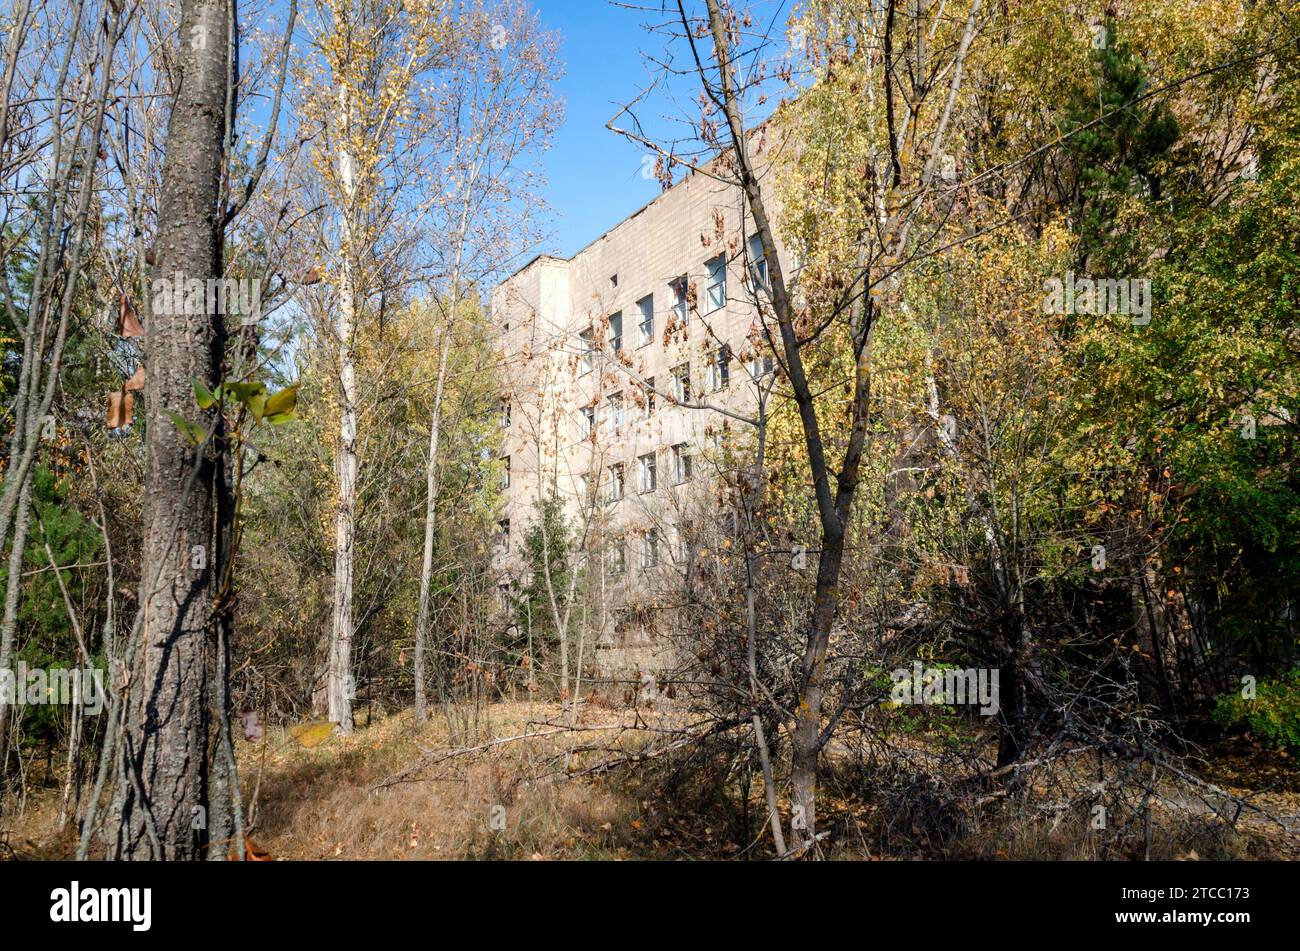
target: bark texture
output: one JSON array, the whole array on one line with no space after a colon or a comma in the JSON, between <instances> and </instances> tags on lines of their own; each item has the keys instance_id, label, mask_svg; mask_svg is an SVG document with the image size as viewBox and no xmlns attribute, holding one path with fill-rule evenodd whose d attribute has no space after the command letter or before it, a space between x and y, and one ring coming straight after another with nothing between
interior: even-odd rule
<instances>
[{"instance_id":1,"label":"bark texture","mask_svg":"<svg viewBox=\"0 0 1300 951\"><path fill-rule=\"evenodd\" d=\"M214 461L210 446L196 447L176 426L169 413L176 413L208 430L210 422L196 405L192 380L199 377L211 388L219 380L223 333L222 315L208 312L205 294L181 307L155 308L146 331L147 469L141 604L144 612L141 661L133 672L134 708L125 741L125 779L118 850L122 858L195 859L206 849L211 729L209 676L214 664L213 631ZM168 126L155 248L158 278L205 282L222 274L220 192L225 130L230 8L226 0L182 0L179 52L180 84Z\"/></svg>"}]
</instances>

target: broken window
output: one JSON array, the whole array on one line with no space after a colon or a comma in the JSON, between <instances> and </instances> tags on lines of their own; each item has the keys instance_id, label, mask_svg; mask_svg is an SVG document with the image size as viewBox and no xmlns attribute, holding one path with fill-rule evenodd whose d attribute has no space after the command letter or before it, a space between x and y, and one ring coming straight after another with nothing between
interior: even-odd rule
<instances>
[{"instance_id":1,"label":"broken window","mask_svg":"<svg viewBox=\"0 0 1300 951\"><path fill-rule=\"evenodd\" d=\"M673 301L671 309L678 322L683 326L687 323L688 313L688 280L687 276L681 276L669 283Z\"/></svg>"}]
</instances>

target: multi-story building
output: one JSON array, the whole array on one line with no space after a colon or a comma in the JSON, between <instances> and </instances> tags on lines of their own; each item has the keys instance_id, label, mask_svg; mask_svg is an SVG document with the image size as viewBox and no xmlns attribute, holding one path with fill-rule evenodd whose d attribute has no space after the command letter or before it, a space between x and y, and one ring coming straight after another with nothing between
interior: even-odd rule
<instances>
[{"instance_id":1,"label":"multi-story building","mask_svg":"<svg viewBox=\"0 0 1300 951\"><path fill-rule=\"evenodd\" d=\"M601 565L588 564L609 609L599 624L594 663L599 676L621 677L662 667L666 642L655 630L671 620L672 591L690 557L686 527L711 484L710 451L724 434L747 426L719 409L745 416L757 402L757 385L769 385L773 361L758 324L756 303L767 279L759 241L749 225L739 190L698 172L684 179L569 259L540 255L493 290L492 307L503 359L503 480L506 486L501 532L506 571L522 572L521 545L544 496L561 498L569 531L601 556Z\"/></svg>"}]
</instances>

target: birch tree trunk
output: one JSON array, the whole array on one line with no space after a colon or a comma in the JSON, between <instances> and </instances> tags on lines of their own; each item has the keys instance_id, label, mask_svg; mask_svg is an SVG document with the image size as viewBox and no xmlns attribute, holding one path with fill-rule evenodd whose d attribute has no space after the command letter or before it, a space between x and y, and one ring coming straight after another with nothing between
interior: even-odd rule
<instances>
[{"instance_id":1,"label":"birch tree trunk","mask_svg":"<svg viewBox=\"0 0 1300 951\"><path fill-rule=\"evenodd\" d=\"M339 443L336 452L336 473L338 489L333 613L328 688L328 717L343 734L350 734L354 728L352 711L353 687L352 664L354 552L356 507L357 455L357 402L354 341L355 331L355 296L352 265L345 261L337 329L339 341L340 411Z\"/></svg>"},{"instance_id":2,"label":"birch tree trunk","mask_svg":"<svg viewBox=\"0 0 1300 951\"><path fill-rule=\"evenodd\" d=\"M470 211L477 173L471 175L467 184L458 224L453 237L454 249L447 319L440 345L439 366L430 431L429 451L426 468L426 501L424 542L414 654L415 698L415 716L417 723L427 720L427 700L425 684L425 657L427 645L433 552L436 523L436 501L438 489L437 456L440 438L442 410L450 344L456 327L460 292L459 285Z\"/></svg>"},{"instance_id":3,"label":"birch tree trunk","mask_svg":"<svg viewBox=\"0 0 1300 951\"><path fill-rule=\"evenodd\" d=\"M357 397L355 344L358 280L353 217L356 199L355 164L352 154L345 150L339 158L340 181L344 205L341 217L341 274L336 329L340 394L340 428L335 464L338 493L332 626L329 657L328 697L328 716L342 734L353 733L352 699L354 695L352 669L354 550L356 508L357 454ZM349 123L347 86L340 88L339 101L345 141Z\"/></svg>"},{"instance_id":4,"label":"birch tree trunk","mask_svg":"<svg viewBox=\"0 0 1300 951\"><path fill-rule=\"evenodd\" d=\"M356 535L356 368L352 342L354 323L351 305L343 304L339 311L339 441L333 465L338 479L338 511L334 527L334 623L330 635L329 689L329 718L344 735L352 732L352 577L354 546Z\"/></svg>"},{"instance_id":5,"label":"birch tree trunk","mask_svg":"<svg viewBox=\"0 0 1300 951\"><path fill-rule=\"evenodd\" d=\"M430 431L429 448L426 469L426 501L424 543L420 583L419 604L414 650L415 702L415 719L421 723L427 721L427 700L425 680L425 662L430 606L431 581L436 521L436 502L438 489L437 464L444 390L451 337L455 324L457 290L453 281L453 294L446 323L440 344L439 366Z\"/></svg>"}]
</instances>

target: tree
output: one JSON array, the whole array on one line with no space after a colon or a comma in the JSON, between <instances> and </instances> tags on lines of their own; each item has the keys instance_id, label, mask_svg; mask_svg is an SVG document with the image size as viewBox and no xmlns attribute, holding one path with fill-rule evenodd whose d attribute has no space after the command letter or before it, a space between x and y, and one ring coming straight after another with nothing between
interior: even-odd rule
<instances>
[{"instance_id":1,"label":"tree","mask_svg":"<svg viewBox=\"0 0 1300 951\"><path fill-rule=\"evenodd\" d=\"M110 710L94 787L82 826L78 855L88 856L101 793L110 788L109 855L129 859L221 859L243 855L243 814L232 741L229 678L234 607L233 565L238 545L238 493L246 469L243 431L249 418L284 420L292 414L293 391L272 395L255 378L258 291L234 289L227 279L227 229L248 206L264 170L275 134L297 4L290 2L285 36L278 49L279 76L263 142L250 164L233 163L237 98L238 29L229 6L216 0L187 0L180 10L179 73L158 80L175 79L152 244L135 266L153 265L154 280L145 289L145 471L139 609L124 645L116 643L110 624L105 637L111 656ZM129 163L122 164L134 234L125 244L126 253L144 243L148 178L136 179ZM233 165L249 175L239 195L229 191ZM242 323L238 346L228 350L234 314ZM106 537L109 523L101 503L99 524Z\"/></svg>"},{"instance_id":2,"label":"tree","mask_svg":"<svg viewBox=\"0 0 1300 951\"><path fill-rule=\"evenodd\" d=\"M449 353L468 289L488 284L534 235L534 180L526 163L546 148L562 114L550 88L558 76L556 36L541 30L537 19L523 0L502 0L489 4L480 1L462 10L444 67L454 75L446 105L448 134L439 171L445 200L433 210L445 291L434 298L444 312L438 347L438 366L426 464L425 530L414 650L415 714L418 723L427 719L425 662L429 623L438 489L438 458Z\"/></svg>"},{"instance_id":3,"label":"tree","mask_svg":"<svg viewBox=\"0 0 1300 951\"><path fill-rule=\"evenodd\" d=\"M20 220L10 220L8 207L0 231L0 272L4 285L5 323L16 330L21 344L21 360L12 404L13 430L10 437L8 466L0 493L0 553L11 540L0 637L0 669L8 669L13 659L15 626L32 501L32 478L41 441L52 439L57 423L51 414L75 307L85 305L81 279L95 241L94 209L99 175L99 156L114 73L114 57L130 17L117 7L99 24L81 0L68 12L24 0L15 10L3 64L3 98L0 109L0 177L14 191L34 185L35 199L22 207ZM0 701L0 776L5 772L10 721L8 705ZM36 41L43 39L57 54L55 67L46 65ZM82 44L89 44L86 59L76 57ZM20 287L13 286L21 271L27 274Z\"/></svg>"},{"instance_id":4,"label":"tree","mask_svg":"<svg viewBox=\"0 0 1300 951\"><path fill-rule=\"evenodd\" d=\"M682 30L692 46L706 103L718 116L715 135L727 169L744 195L768 268L771 324L765 328L782 361L802 427L817 506L820 537L816 586L805 640L792 735L793 826L798 842L815 842L817 764L836 717L823 724L823 704L827 690L827 651L840 600L839 585L870 418L873 331L889 308L898 273L923 249L911 240L913 227L927 210L954 107L962 86L966 57L977 31L982 2L974 0L965 19L956 21L955 45L933 44L932 49L949 50L944 70L904 69L894 56L926 57L928 48L907 38L953 26L941 15L899 26L901 15L891 1L881 25L873 17L855 16L852 3L831 13L830 24L856 23L855 46L860 68L869 69L878 54L884 114L872 116L863 142L846 155L842 140L833 158L814 141L800 159L812 166L834 166L829 181L844 175L862 176L847 216L848 231L827 227L812 236L810 251L821 256L802 291L812 306L802 311L792 295L779 254L770 188L762 182L754 155L756 141L744 121L742 82L736 62L737 36L748 19L719 0L705 0L714 66L708 68L696 45L696 27L679 2ZM826 327L841 326L841 342L852 365L847 412L848 428L837 466L830 461L816 397L804 363ZM826 29L830 54L823 84L828 99L848 94L839 65L848 51L837 49L838 36ZM896 52L894 44L902 39L909 45ZM796 122L792 136L809 126ZM895 100L902 102L902 115L895 115ZM794 210L811 215L812 206Z\"/></svg>"},{"instance_id":5,"label":"tree","mask_svg":"<svg viewBox=\"0 0 1300 951\"><path fill-rule=\"evenodd\" d=\"M301 121L313 142L312 169L323 184L323 204L334 210L336 227L321 224L320 253L327 260L335 299L315 303L326 310L317 322L334 347L338 420L335 466L336 492L334 587L327 679L328 717L345 734L353 731L352 701L355 695L353 599L358 475L358 423L357 338L367 318L380 319L389 293L399 293L411 278L409 257L437 191L427 150L442 111L427 82L452 25L440 0L320 0L316 12L320 22L315 49L325 77L317 79L300 66Z\"/></svg>"},{"instance_id":6,"label":"tree","mask_svg":"<svg viewBox=\"0 0 1300 951\"><path fill-rule=\"evenodd\" d=\"M223 275L221 181L225 161L227 71L230 54L229 6L222 0L184 0L180 18L180 83L168 128L155 243L158 276L179 275L203 288L198 298L187 296L187 306L156 308L146 329L146 363L148 459L141 603L143 615L141 663L135 674L143 689L125 741L126 768L134 773L129 787L121 790L119 854L124 858L193 859L202 855L207 814L211 779L209 750L213 696L210 675L215 660L211 646L214 615L227 606L214 604L214 512L217 463L204 438L197 447L178 419L208 435L212 428L195 401L194 379L214 388L221 379L225 337L223 315L210 313L205 297L208 282Z\"/></svg>"}]
</instances>

